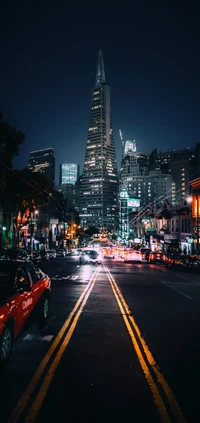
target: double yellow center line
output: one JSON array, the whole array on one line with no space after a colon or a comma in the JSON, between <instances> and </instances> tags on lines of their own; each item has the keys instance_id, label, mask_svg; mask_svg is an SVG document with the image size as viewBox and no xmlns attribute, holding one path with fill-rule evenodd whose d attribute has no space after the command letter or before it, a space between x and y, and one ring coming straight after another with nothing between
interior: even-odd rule
<instances>
[{"instance_id":1,"label":"double yellow center line","mask_svg":"<svg viewBox=\"0 0 200 423\"><path fill-rule=\"evenodd\" d=\"M60 342L62 342L54 358L38 391L34 401L29 409L29 413L24 423L31 423L35 421L43 402L50 384L64 352L71 338L76 326L83 309L93 288L96 279L99 272L100 266L98 266L94 272L90 280L79 299L70 313L67 319L53 342L47 353L44 357L22 396L16 406L8 422L9 423L17 423L23 412L24 412L30 400L33 393L53 355ZM71 322L71 326L69 326Z\"/></svg>"},{"instance_id":2,"label":"double yellow center line","mask_svg":"<svg viewBox=\"0 0 200 423\"><path fill-rule=\"evenodd\" d=\"M51 382L55 374L56 370L75 329L80 316L96 281L100 267L98 266L93 275L73 309L44 357L15 408L8 422L9 423L17 423L22 416L26 413L27 417L22 419L26 423L33 423L36 419L44 400ZM159 368L142 335L138 326L126 302L121 293L115 280L107 267L104 266L108 279L117 302L124 322L129 334L140 365L149 387L156 407L163 423L170 423L171 421L179 423L187 423L174 396L169 386Z\"/></svg>"},{"instance_id":3,"label":"double yellow center line","mask_svg":"<svg viewBox=\"0 0 200 423\"><path fill-rule=\"evenodd\" d=\"M152 394L154 401L162 422L167 423L173 421L180 423L186 423L186 420L182 413L178 404L168 384L160 371L158 366L144 339L134 318L113 277L108 268L104 264L104 268L108 277L111 287L117 302L125 324L129 334L141 367ZM174 416L172 421L170 415Z\"/></svg>"}]
</instances>

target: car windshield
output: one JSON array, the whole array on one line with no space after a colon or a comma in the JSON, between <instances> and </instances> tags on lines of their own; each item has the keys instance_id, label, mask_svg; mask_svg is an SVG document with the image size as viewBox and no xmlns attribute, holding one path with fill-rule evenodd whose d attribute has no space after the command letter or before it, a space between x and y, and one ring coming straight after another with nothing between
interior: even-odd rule
<instances>
[{"instance_id":1,"label":"car windshield","mask_svg":"<svg viewBox=\"0 0 200 423\"><path fill-rule=\"evenodd\" d=\"M84 252L86 253L84 254L91 255L97 256L98 255L96 251L89 250Z\"/></svg>"}]
</instances>

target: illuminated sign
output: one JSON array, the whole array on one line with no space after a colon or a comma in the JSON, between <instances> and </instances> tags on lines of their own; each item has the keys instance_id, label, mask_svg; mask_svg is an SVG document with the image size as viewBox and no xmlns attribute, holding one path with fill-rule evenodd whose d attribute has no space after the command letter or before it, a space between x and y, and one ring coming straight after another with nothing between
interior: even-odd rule
<instances>
[{"instance_id":1,"label":"illuminated sign","mask_svg":"<svg viewBox=\"0 0 200 423\"><path fill-rule=\"evenodd\" d=\"M128 199L127 204L128 207L140 207L140 200L138 199Z\"/></svg>"},{"instance_id":2,"label":"illuminated sign","mask_svg":"<svg viewBox=\"0 0 200 423\"><path fill-rule=\"evenodd\" d=\"M197 197L196 199L193 195L192 208L192 216L197 218ZM198 218L200 215L200 196L198 196Z\"/></svg>"}]
</instances>

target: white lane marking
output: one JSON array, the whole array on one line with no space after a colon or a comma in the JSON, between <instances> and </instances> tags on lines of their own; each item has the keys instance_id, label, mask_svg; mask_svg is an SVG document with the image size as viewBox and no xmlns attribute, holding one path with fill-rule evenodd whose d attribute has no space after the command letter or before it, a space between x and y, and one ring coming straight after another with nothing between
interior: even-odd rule
<instances>
[{"instance_id":1,"label":"white lane marking","mask_svg":"<svg viewBox=\"0 0 200 423\"><path fill-rule=\"evenodd\" d=\"M28 334L22 339L25 341L45 341L50 342L54 336L55 335L48 335L42 336L35 334Z\"/></svg>"},{"instance_id":2,"label":"white lane marking","mask_svg":"<svg viewBox=\"0 0 200 423\"><path fill-rule=\"evenodd\" d=\"M79 276L75 275L72 275L71 278L73 280L77 280Z\"/></svg>"},{"instance_id":3,"label":"white lane marking","mask_svg":"<svg viewBox=\"0 0 200 423\"><path fill-rule=\"evenodd\" d=\"M57 275L56 275L52 277L51 280L54 279L55 279L59 276Z\"/></svg>"},{"instance_id":4,"label":"white lane marking","mask_svg":"<svg viewBox=\"0 0 200 423\"><path fill-rule=\"evenodd\" d=\"M190 296L186 294L185 294L169 284L169 283L162 281L160 282L166 285L180 294L186 297L191 300L192 300L194 299Z\"/></svg>"}]
</instances>

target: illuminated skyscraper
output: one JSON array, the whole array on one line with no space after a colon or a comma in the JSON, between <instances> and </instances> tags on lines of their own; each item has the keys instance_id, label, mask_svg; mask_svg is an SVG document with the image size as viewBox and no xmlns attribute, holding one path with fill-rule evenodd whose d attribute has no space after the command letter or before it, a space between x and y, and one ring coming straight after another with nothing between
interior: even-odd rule
<instances>
[{"instance_id":1,"label":"illuminated skyscraper","mask_svg":"<svg viewBox=\"0 0 200 423\"><path fill-rule=\"evenodd\" d=\"M30 157L28 161L28 167L34 172L40 172L45 174L49 181L51 186L54 186L55 178L55 163L54 150L51 148L45 148L47 149L43 149L30 152Z\"/></svg>"},{"instance_id":2,"label":"illuminated skyscraper","mask_svg":"<svg viewBox=\"0 0 200 423\"><path fill-rule=\"evenodd\" d=\"M60 185L63 184L75 184L77 181L79 177L80 170L80 166L78 164L70 163L65 163L60 165Z\"/></svg>"},{"instance_id":3,"label":"illuminated skyscraper","mask_svg":"<svg viewBox=\"0 0 200 423\"><path fill-rule=\"evenodd\" d=\"M110 116L110 86L106 81L102 52L100 49L99 54L96 76L95 87L93 90L91 112L84 166L81 187L81 206L80 215L81 221L84 226L96 226L102 229L115 229L117 222L117 197L118 185L117 168L113 133Z\"/></svg>"}]
</instances>

